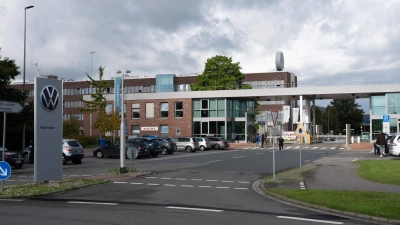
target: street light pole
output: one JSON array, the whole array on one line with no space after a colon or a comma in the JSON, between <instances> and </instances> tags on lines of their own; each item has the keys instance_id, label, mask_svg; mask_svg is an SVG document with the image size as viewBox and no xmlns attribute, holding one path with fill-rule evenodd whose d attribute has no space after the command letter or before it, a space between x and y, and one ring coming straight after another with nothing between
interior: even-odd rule
<instances>
[{"instance_id":1,"label":"street light pole","mask_svg":"<svg viewBox=\"0 0 400 225\"><path fill-rule=\"evenodd\" d=\"M130 71L132 70L125 70L121 77L121 115L120 134L120 173L122 173L125 167L125 135L124 115L124 75L132 72ZM116 73L119 74L123 71L117 69Z\"/></svg>"},{"instance_id":2,"label":"street light pole","mask_svg":"<svg viewBox=\"0 0 400 225\"><path fill-rule=\"evenodd\" d=\"M26 55L26 10L35 7L33 6L29 6L25 7L24 25L24 54L23 71L23 92L25 93L26 88L25 83L25 79L26 73L25 73ZM23 125L22 149L25 148L25 122ZM23 109L25 106L25 97L24 95L23 104Z\"/></svg>"},{"instance_id":3,"label":"street light pole","mask_svg":"<svg viewBox=\"0 0 400 225\"><path fill-rule=\"evenodd\" d=\"M90 111L90 136L92 136L92 114ZM92 75L92 54L96 52L91 52L91 61L90 72L90 76L93 80ZM90 94L92 94L92 84L90 84Z\"/></svg>"}]
</instances>

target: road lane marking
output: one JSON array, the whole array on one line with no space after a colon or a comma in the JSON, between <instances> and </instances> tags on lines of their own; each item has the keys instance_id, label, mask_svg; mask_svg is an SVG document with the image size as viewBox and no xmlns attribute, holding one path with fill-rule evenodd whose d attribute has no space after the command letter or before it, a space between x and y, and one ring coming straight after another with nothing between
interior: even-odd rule
<instances>
[{"instance_id":1,"label":"road lane marking","mask_svg":"<svg viewBox=\"0 0 400 225\"><path fill-rule=\"evenodd\" d=\"M211 188L213 186L197 186L200 188Z\"/></svg>"},{"instance_id":2,"label":"road lane marking","mask_svg":"<svg viewBox=\"0 0 400 225\"><path fill-rule=\"evenodd\" d=\"M180 178L174 178L177 180L186 180L188 179Z\"/></svg>"},{"instance_id":3,"label":"road lane marking","mask_svg":"<svg viewBox=\"0 0 400 225\"><path fill-rule=\"evenodd\" d=\"M248 188L235 188L233 189L240 190L248 190Z\"/></svg>"},{"instance_id":4,"label":"road lane marking","mask_svg":"<svg viewBox=\"0 0 400 225\"><path fill-rule=\"evenodd\" d=\"M238 183L249 183L251 182L242 181L238 181Z\"/></svg>"},{"instance_id":5,"label":"road lane marking","mask_svg":"<svg viewBox=\"0 0 400 225\"><path fill-rule=\"evenodd\" d=\"M0 199L0 201L25 201L22 199Z\"/></svg>"},{"instance_id":6,"label":"road lane marking","mask_svg":"<svg viewBox=\"0 0 400 225\"><path fill-rule=\"evenodd\" d=\"M156 179L158 177L146 177L146 179Z\"/></svg>"},{"instance_id":7,"label":"road lane marking","mask_svg":"<svg viewBox=\"0 0 400 225\"><path fill-rule=\"evenodd\" d=\"M192 185L179 185L182 187L195 187Z\"/></svg>"},{"instance_id":8,"label":"road lane marking","mask_svg":"<svg viewBox=\"0 0 400 225\"><path fill-rule=\"evenodd\" d=\"M320 149L327 149L327 147L323 147Z\"/></svg>"},{"instance_id":9,"label":"road lane marking","mask_svg":"<svg viewBox=\"0 0 400 225\"><path fill-rule=\"evenodd\" d=\"M74 201L70 201L66 203L79 204L90 204L105 205L118 205L118 203L109 203L93 202L84 202Z\"/></svg>"},{"instance_id":10,"label":"road lane marking","mask_svg":"<svg viewBox=\"0 0 400 225\"><path fill-rule=\"evenodd\" d=\"M304 182L300 182L300 188L304 190L306 189Z\"/></svg>"},{"instance_id":11,"label":"road lane marking","mask_svg":"<svg viewBox=\"0 0 400 225\"><path fill-rule=\"evenodd\" d=\"M147 183L147 185L153 186L157 186L161 184L149 183Z\"/></svg>"},{"instance_id":12,"label":"road lane marking","mask_svg":"<svg viewBox=\"0 0 400 225\"><path fill-rule=\"evenodd\" d=\"M352 160L352 162L356 161L360 158L355 158L357 159Z\"/></svg>"},{"instance_id":13,"label":"road lane marking","mask_svg":"<svg viewBox=\"0 0 400 225\"><path fill-rule=\"evenodd\" d=\"M84 177L93 176L91 175L81 175Z\"/></svg>"},{"instance_id":14,"label":"road lane marking","mask_svg":"<svg viewBox=\"0 0 400 225\"><path fill-rule=\"evenodd\" d=\"M202 181L202 179L191 179L189 180L198 181Z\"/></svg>"},{"instance_id":15,"label":"road lane marking","mask_svg":"<svg viewBox=\"0 0 400 225\"><path fill-rule=\"evenodd\" d=\"M213 182L217 182L219 180L205 180L208 181Z\"/></svg>"},{"instance_id":16,"label":"road lane marking","mask_svg":"<svg viewBox=\"0 0 400 225\"><path fill-rule=\"evenodd\" d=\"M233 181L227 181L223 180L220 182L235 182Z\"/></svg>"},{"instance_id":17,"label":"road lane marking","mask_svg":"<svg viewBox=\"0 0 400 225\"><path fill-rule=\"evenodd\" d=\"M286 219L297 220L307 221L314 222L326 223L333 224L343 224L342 222L338 222L330 221L323 220L309 219L297 217L280 216L276 216L276 218Z\"/></svg>"},{"instance_id":18,"label":"road lane marking","mask_svg":"<svg viewBox=\"0 0 400 225\"><path fill-rule=\"evenodd\" d=\"M165 208L171 209L175 209L190 210L202 211L217 212L222 212L223 210L206 209L199 208L195 208L181 207L176 207L170 206Z\"/></svg>"},{"instance_id":19,"label":"road lane marking","mask_svg":"<svg viewBox=\"0 0 400 225\"><path fill-rule=\"evenodd\" d=\"M175 186L177 185L171 184L164 184L164 186Z\"/></svg>"},{"instance_id":20,"label":"road lane marking","mask_svg":"<svg viewBox=\"0 0 400 225\"><path fill-rule=\"evenodd\" d=\"M171 178L159 178L162 179L173 179Z\"/></svg>"},{"instance_id":21,"label":"road lane marking","mask_svg":"<svg viewBox=\"0 0 400 225\"><path fill-rule=\"evenodd\" d=\"M329 149L336 149L336 147L332 147Z\"/></svg>"},{"instance_id":22,"label":"road lane marking","mask_svg":"<svg viewBox=\"0 0 400 225\"><path fill-rule=\"evenodd\" d=\"M229 189L231 187L217 187L215 188L225 189Z\"/></svg>"},{"instance_id":23,"label":"road lane marking","mask_svg":"<svg viewBox=\"0 0 400 225\"><path fill-rule=\"evenodd\" d=\"M128 182L114 182L112 183L119 184L126 184Z\"/></svg>"},{"instance_id":24,"label":"road lane marking","mask_svg":"<svg viewBox=\"0 0 400 225\"><path fill-rule=\"evenodd\" d=\"M139 184L137 185L141 184L140 185L144 183L129 183L132 184L136 184L134 185Z\"/></svg>"}]
</instances>

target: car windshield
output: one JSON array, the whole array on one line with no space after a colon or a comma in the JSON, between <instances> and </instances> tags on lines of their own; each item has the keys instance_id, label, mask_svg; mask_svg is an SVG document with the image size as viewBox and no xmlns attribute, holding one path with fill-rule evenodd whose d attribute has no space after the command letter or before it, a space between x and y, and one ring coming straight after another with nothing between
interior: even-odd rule
<instances>
[{"instance_id":1,"label":"car windshield","mask_svg":"<svg viewBox=\"0 0 400 225\"><path fill-rule=\"evenodd\" d=\"M80 147L80 146L79 142L75 141L67 141L68 145L74 147Z\"/></svg>"}]
</instances>

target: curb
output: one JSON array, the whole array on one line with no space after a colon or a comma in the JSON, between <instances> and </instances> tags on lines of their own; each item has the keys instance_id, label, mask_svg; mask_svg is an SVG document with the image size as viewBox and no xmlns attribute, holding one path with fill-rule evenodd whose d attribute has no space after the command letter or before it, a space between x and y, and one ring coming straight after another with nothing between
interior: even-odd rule
<instances>
[{"instance_id":1,"label":"curb","mask_svg":"<svg viewBox=\"0 0 400 225\"><path fill-rule=\"evenodd\" d=\"M313 211L321 212L338 216L342 216L356 220L367 222L371 222L371 221L384 223L391 224L400 224L400 220L393 220L385 218L378 217L361 214L357 214L357 213L338 210L320 206L307 203L287 198L268 191L265 188L263 184L263 179L259 179L252 184L252 189L263 196L271 199L278 202L289 205Z\"/></svg>"}]
</instances>

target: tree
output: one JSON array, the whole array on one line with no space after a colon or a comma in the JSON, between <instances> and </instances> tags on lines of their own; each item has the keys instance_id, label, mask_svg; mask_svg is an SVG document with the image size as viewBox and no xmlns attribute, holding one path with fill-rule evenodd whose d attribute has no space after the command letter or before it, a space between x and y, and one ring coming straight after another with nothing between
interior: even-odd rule
<instances>
[{"instance_id":1,"label":"tree","mask_svg":"<svg viewBox=\"0 0 400 225\"><path fill-rule=\"evenodd\" d=\"M241 73L239 62L235 63L232 63L232 58L224 56L217 55L213 57L206 60L204 72L197 77L197 83L191 85L191 91L212 90L216 90L239 89L250 89L252 86L242 84L242 80L244 79L244 74Z\"/></svg>"},{"instance_id":2,"label":"tree","mask_svg":"<svg viewBox=\"0 0 400 225\"><path fill-rule=\"evenodd\" d=\"M336 109L337 113L338 122L339 130L341 131L346 128L346 124L350 124L352 129L354 129L355 133L359 133L361 124L362 126L363 120L363 115L364 111L361 109L359 109L360 105L354 101L356 100L354 99L333 99L335 100L331 101L331 105Z\"/></svg>"},{"instance_id":3,"label":"tree","mask_svg":"<svg viewBox=\"0 0 400 225\"><path fill-rule=\"evenodd\" d=\"M110 86L101 78L103 78L104 68L106 67L99 66L98 71L99 69L99 79L98 81L93 79L90 75L86 73L86 74L89 79L89 81L87 81L90 85L96 89L95 93L91 93L90 95L92 100L85 100L81 99L83 102L87 104L87 108L80 108L81 111L86 113L90 113L99 112L106 109L106 99L103 95L103 94Z\"/></svg>"},{"instance_id":4,"label":"tree","mask_svg":"<svg viewBox=\"0 0 400 225\"><path fill-rule=\"evenodd\" d=\"M23 126L25 123L25 142L28 143L26 140L32 140L34 136L33 128L34 124L34 119L33 102L29 103L28 102L20 113L8 113L6 117L6 148L13 150L20 150L25 146L22 146L22 134ZM6 57L2 58L0 54L0 100L11 101L20 103L22 106L25 99L26 100L28 92L23 92L20 90L10 87L11 81L15 79L20 73L19 68L15 63L15 60L12 60ZM3 127L3 120L0 120L1 127ZM4 129L1 129L0 134L2 135Z\"/></svg>"},{"instance_id":5,"label":"tree","mask_svg":"<svg viewBox=\"0 0 400 225\"><path fill-rule=\"evenodd\" d=\"M80 132L80 129L79 131L80 125L78 119L75 117L71 117L69 120L63 121L63 137L66 138L76 138L77 134L78 136Z\"/></svg>"}]
</instances>

